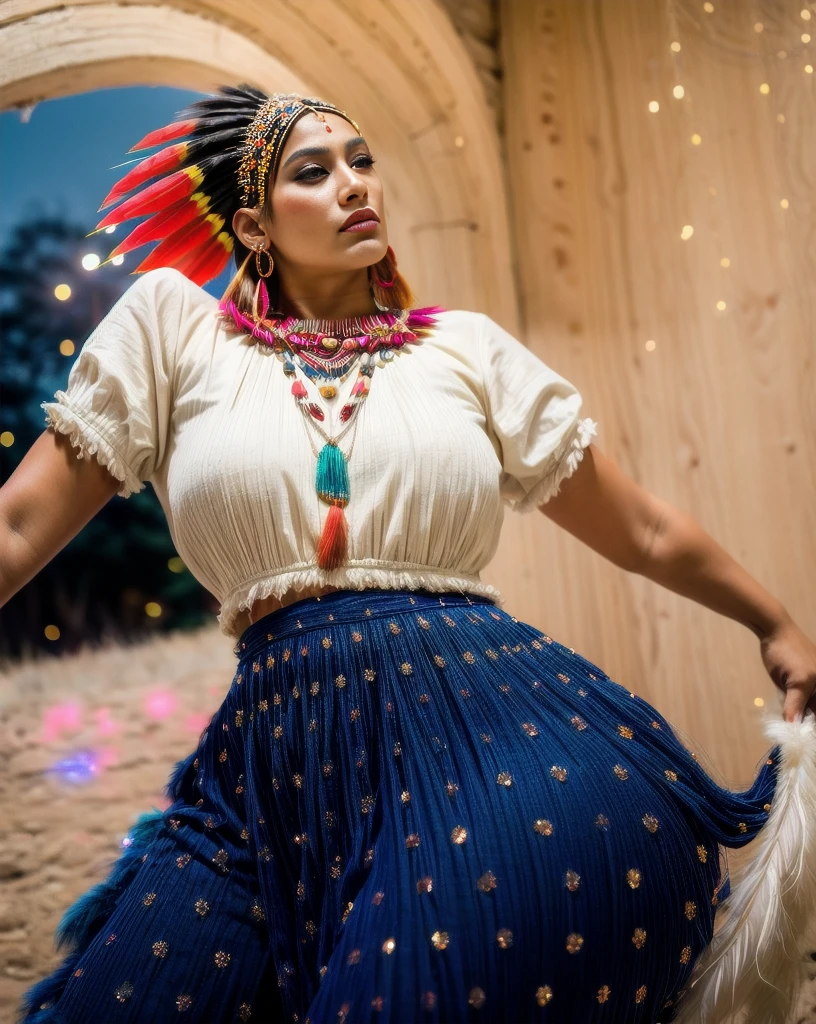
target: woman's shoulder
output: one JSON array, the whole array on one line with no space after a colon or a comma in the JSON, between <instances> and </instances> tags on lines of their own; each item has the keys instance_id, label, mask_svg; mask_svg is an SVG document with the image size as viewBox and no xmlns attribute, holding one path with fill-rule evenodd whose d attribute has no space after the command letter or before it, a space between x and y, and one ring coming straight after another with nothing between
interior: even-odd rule
<instances>
[{"instance_id":1,"label":"woman's shoulder","mask_svg":"<svg viewBox=\"0 0 816 1024\"><path fill-rule=\"evenodd\" d=\"M130 294L148 299L154 298L158 303L176 302L192 308L205 307L216 308L219 301L177 269L170 267L160 267L141 273L127 290L126 294Z\"/></svg>"}]
</instances>

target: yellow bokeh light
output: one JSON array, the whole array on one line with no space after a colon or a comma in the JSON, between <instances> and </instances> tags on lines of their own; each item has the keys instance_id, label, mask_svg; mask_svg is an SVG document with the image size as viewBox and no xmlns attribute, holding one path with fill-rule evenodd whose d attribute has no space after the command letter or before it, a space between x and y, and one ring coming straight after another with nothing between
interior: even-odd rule
<instances>
[{"instance_id":1,"label":"yellow bokeh light","mask_svg":"<svg viewBox=\"0 0 816 1024\"><path fill-rule=\"evenodd\" d=\"M60 630L56 625L50 624L45 627L44 632L46 639L53 641L58 640L60 636Z\"/></svg>"},{"instance_id":2,"label":"yellow bokeh light","mask_svg":"<svg viewBox=\"0 0 816 1024\"><path fill-rule=\"evenodd\" d=\"M784 209L788 209L790 204L789 203L788 199L784 198L780 201L780 206Z\"/></svg>"},{"instance_id":3,"label":"yellow bokeh light","mask_svg":"<svg viewBox=\"0 0 816 1024\"><path fill-rule=\"evenodd\" d=\"M761 33L764 29L764 24L761 22L756 22L754 25L754 31L757 33Z\"/></svg>"},{"instance_id":4,"label":"yellow bokeh light","mask_svg":"<svg viewBox=\"0 0 816 1024\"><path fill-rule=\"evenodd\" d=\"M765 703L764 699L761 697L756 697L754 700L754 705L758 707L763 707Z\"/></svg>"},{"instance_id":5,"label":"yellow bokeh light","mask_svg":"<svg viewBox=\"0 0 816 1024\"><path fill-rule=\"evenodd\" d=\"M157 602L150 601L145 604L145 613L150 617L156 618L162 615L162 610L161 605Z\"/></svg>"},{"instance_id":6,"label":"yellow bokeh light","mask_svg":"<svg viewBox=\"0 0 816 1024\"><path fill-rule=\"evenodd\" d=\"M180 573L184 571L186 567L182 559L178 556L173 556L168 561L168 567L171 572Z\"/></svg>"},{"instance_id":7,"label":"yellow bokeh light","mask_svg":"<svg viewBox=\"0 0 816 1024\"><path fill-rule=\"evenodd\" d=\"M811 18L811 13L809 9L804 9L800 12L802 20L809 21Z\"/></svg>"},{"instance_id":8,"label":"yellow bokeh light","mask_svg":"<svg viewBox=\"0 0 816 1024\"><path fill-rule=\"evenodd\" d=\"M770 87L769 83L762 83L759 88L760 94L767 95L770 91Z\"/></svg>"},{"instance_id":9,"label":"yellow bokeh light","mask_svg":"<svg viewBox=\"0 0 816 1024\"><path fill-rule=\"evenodd\" d=\"M648 351L653 351L656 347L656 341L650 339L645 342L645 349Z\"/></svg>"},{"instance_id":10,"label":"yellow bokeh light","mask_svg":"<svg viewBox=\"0 0 816 1024\"><path fill-rule=\"evenodd\" d=\"M711 2L707 2L703 4L703 8L706 13L714 13L714 6Z\"/></svg>"},{"instance_id":11,"label":"yellow bokeh light","mask_svg":"<svg viewBox=\"0 0 816 1024\"><path fill-rule=\"evenodd\" d=\"M57 285L54 290L54 294L57 299L61 301L65 301L70 298L72 292L70 286L67 284L62 283Z\"/></svg>"},{"instance_id":12,"label":"yellow bokeh light","mask_svg":"<svg viewBox=\"0 0 816 1024\"><path fill-rule=\"evenodd\" d=\"M779 113L778 115L777 113L777 121L780 123L785 123L785 116L783 113Z\"/></svg>"},{"instance_id":13,"label":"yellow bokeh light","mask_svg":"<svg viewBox=\"0 0 816 1024\"><path fill-rule=\"evenodd\" d=\"M684 97L685 93L684 87L681 85L676 85L673 89L673 94L675 98L681 99Z\"/></svg>"},{"instance_id":14,"label":"yellow bokeh light","mask_svg":"<svg viewBox=\"0 0 816 1024\"><path fill-rule=\"evenodd\" d=\"M804 33L801 35L801 39L802 43L807 44L811 41L811 37L809 33Z\"/></svg>"},{"instance_id":15,"label":"yellow bokeh light","mask_svg":"<svg viewBox=\"0 0 816 1024\"><path fill-rule=\"evenodd\" d=\"M82 257L81 264L83 268L90 271L96 269L99 265L101 261L97 253L88 253Z\"/></svg>"},{"instance_id":16,"label":"yellow bokeh light","mask_svg":"<svg viewBox=\"0 0 816 1024\"><path fill-rule=\"evenodd\" d=\"M686 240L692 237L694 231L693 226L689 225L684 225L681 232L681 239Z\"/></svg>"},{"instance_id":17,"label":"yellow bokeh light","mask_svg":"<svg viewBox=\"0 0 816 1024\"><path fill-rule=\"evenodd\" d=\"M455 137L454 143L457 148L461 148L465 146L465 141L463 136L460 135Z\"/></svg>"},{"instance_id":18,"label":"yellow bokeh light","mask_svg":"<svg viewBox=\"0 0 816 1024\"><path fill-rule=\"evenodd\" d=\"M74 342L70 339L65 339L59 343L59 351L62 356L70 356L74 354L75 350Z\"/></svg>"},{"instance_id":19,"label":"yellow bokeh light","mask_svg":"<svg viewBox=\"0 0 816 1024\"><path fill-rule=\"evenodd\" d=\"M120 254L114 257L113 257L111 261L112 265L116 265L117 266L123 263L125 258L124 254Z\"/></svg>"},{"instance_id":20,"label":"yellow bokeh light","mask_svg":"<svg viewBox=\"0 0 816 1024\"><path fill-rule=\"evenodd\" d=\"M4 447L11 447L14 442L14 434L10 431L2 431L0 434L0 444Z\"/></svg>"},{"instance_id":21,"label":"yellow bokeh light","mask_svg":"<svg viewBox=\"0 0 816 1024\"><path fill-rule=\"evenodd\" d=\"M723 311L727 308L727 304L724 300L720 300L716 303L716 307L718 311Z\"/></svg>"},{"instance_id":22,"label":"yellow bokeh light","mask_svg":"<svg viewBox=\"0 0 816 1024\"><path fill-rule=\"evenodd\" d=\"M809 64L807 65L806 65L804 69L806 73L811 74L813 73L813 66Z\"/></svg>"},{"instance_id":23,"label":"yellow bokeh light","mask_svg":"<svg viewBox=\"0 0 816 1024\"><path fill-rule=\"evenodd\" d=\"M109 226L105 228L105 233L112 233L115 231L116 225L109 225Z\"/></svg>"},{"instance_id":24,"label":"yellow bokeh light","mask_svg":"<svg viewBox=\"0 0 816 1024\"><path fill-rule=\"evenodd\" d=\"M658 102L653 100L649 102L648 106L649 112L658 112L660 108Z\"/></svg>"},{"instance_id":25,"label":"yellow bokeh light","mask_svg":"<svg viewBox=\"0 0 816 1024\"><path fill-rule=\"evenodd\" d=\"M681 45L679 41L673 41L670 45L671 50L676 53L681 51Z\"/></svg>"},{"instance_id":26,"label":"yellow bokeh light","mask_svg":"<svg viewBox=\"0 0 816 1024\"><path fill-rule=\"evenodd\" d=\"M702 141L701 137L698 133L694 133L691 137L690 141L694 145L700 145Z\"/></svg>"},{"instance_id":27,"label":"yellow bokeh light","mask_svg":"<svg viewBox=\"0 0 816 1024\"><path fill-rule=\"evenodd\" d=\"M720 266L724 268L730 267L731 260L727 257L723 257L720 261Z\"/></svg>"}]
</instances>

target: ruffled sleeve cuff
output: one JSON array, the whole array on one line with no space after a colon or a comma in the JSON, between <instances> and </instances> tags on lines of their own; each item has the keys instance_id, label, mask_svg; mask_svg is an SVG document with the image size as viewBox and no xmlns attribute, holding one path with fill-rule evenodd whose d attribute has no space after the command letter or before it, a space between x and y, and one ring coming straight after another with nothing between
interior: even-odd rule
<instances>
[{"instance_id":1,"label":"ruffled sleeve cuff","mask_svg":"<svg viewBox=\"0 0 816 1024\"><path fill-rule=\"evenodd\" d=\"M41 408L46 412L46 425L67 436L72 446L77 449L77 458L94 457L122 484L116 494L127 499L133 493L137 493L144 488L144 484L127 464L122 456L113 446L89 421L80 410L73 406L64 391L56 391L54 401L41 403Z\"/></svg>"},{"instance_id":2,"label":"ruffled sleeve cuff","mask_svg":"<svg viewBox=\"0 0 816 1024\"><path fill-rule=\"evenodd\" d=\"M528 513L538 508L557 494L563 481L573 474L582 460L586 448L597 434L598 423L590 418L584 418L576 422L572 431L567 434L552 460L552 468L544 478L537 482L523 498L517 499L506 495L504 501L512 510L523 513Z\"/></svg>"}]
</instances>

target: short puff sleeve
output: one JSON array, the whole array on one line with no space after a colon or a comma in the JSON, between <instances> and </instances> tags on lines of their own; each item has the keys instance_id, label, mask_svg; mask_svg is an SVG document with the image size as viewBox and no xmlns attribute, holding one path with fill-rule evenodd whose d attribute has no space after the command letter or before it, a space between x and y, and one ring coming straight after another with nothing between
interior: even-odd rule
<instances>
[{"instance_id":1,"label":"short puff sleeve","mask_svg":"<svg viewBox=\"0 0 816 1024\"><path fill-rule=\"evenodd\" d=\"M501 450L502 471L499 490L504 501L515 511L530 512L558 493L561 483L575 471L597 430L597 422L588 418L581 418L582 398L575 386L554 371L521 342L483 314L480 344L488 433Z\"/></svg>"},{"instance_id":2,"label":"short puff sleeve","mask_svg":"<svg viewBox=\"0 0 816 1024\"><path fill-rule=\"evenodd\" d=\"M183 312L184 290L180 287L179 272L168 267L145 272L126 290L88 337L70 370L66 388L55 393L55 401L40 403L46 414L46 425L68 436L80 459L92 454L121 484L117 493L125 498L142 490L160 464L167 446L172 408L172 363Z\"/></svg>"}]
</instances>

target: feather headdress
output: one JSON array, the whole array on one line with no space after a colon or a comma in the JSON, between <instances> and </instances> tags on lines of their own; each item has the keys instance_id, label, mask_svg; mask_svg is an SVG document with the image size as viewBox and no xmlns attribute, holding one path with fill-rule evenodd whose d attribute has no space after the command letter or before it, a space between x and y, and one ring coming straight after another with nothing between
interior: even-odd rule
<instances>
[{"instance_id":1,"label":"feather headdress","mask_svg":"<svg viewBox=\"0 0 816 1024\"><path fill-rule=\"evenodd\" d=\"M159 151L139 161L111 188L99 211L118 203L98 224L90 235L137 217L145 217L111 252L104 263L150 242L160 241L133 272L140 273L159 267L174 267L201 286L224 270L236 243L231 227L233 213L243 206L252 207L264 204L267 180L275 172L287 135L300 116L310 111L325 121L324 113L334 113L346 118L359 132L359 127L346 113L327 101L282 92L269 96L246 83L239 86L221 86L216 94L195 102L180 112L179 119L146 135L128 152L163 146Z\"/></svg>"}]
</instances>

